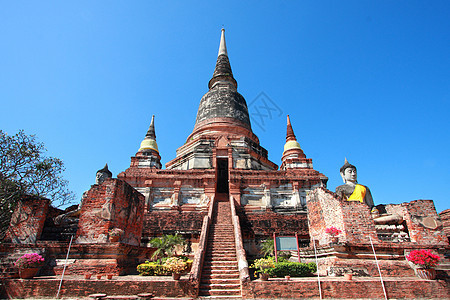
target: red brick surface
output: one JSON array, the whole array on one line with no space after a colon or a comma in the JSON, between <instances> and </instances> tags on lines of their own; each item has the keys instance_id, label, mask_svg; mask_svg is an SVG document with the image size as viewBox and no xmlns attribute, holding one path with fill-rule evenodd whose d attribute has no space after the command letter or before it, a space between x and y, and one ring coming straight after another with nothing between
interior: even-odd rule
<instances>
[{"instance_id":1,"label":"red brick surface","mask_svg":"<svg viewBox=\"0 0 450 300\"><path fill-rule=\"evenodd\" d=\"M186 231L193 232L199 235L200 234L203 220L204 216L208 213L206 211L194 212L187 212L176 210L172 210L168 211L153 211L146 214L144 219L143 237L151 237L160 236L164 234L164 232Z\"/></svg>"},{"instance_id":2,"label":"red brick surface","mask_svg":"<svg viewBox=\"0 0 450 300\"><path fill-rule=\"evenodd\" d=\"M109 241L109 231L114 228L118 228L123 230L123 234L120 239L120 242L139 246L142 232L144 208L144 196L137 191L124 181L117 179L107 179L100 185L93 185L83 202L80 219L78 225L77 237L76 241L79 243L103 243Z\"/></svg>"},{"instance_id":3,"label":"red brick surface","mask_svg":"<svg viewBox=\"0 0 450 300\"><path fill-rule=\"evenodd\" d=\"M137 276L115 277L111 280L104 279L100 280L93 279L85 280L79 277L68 276L63 282L61 293L61 297L81 298L96 293L104 293L108 295L136 295L140 293L152 293L157 297L195 297L197 292L187 279L183 279L174 282L170 277L157 277L153 279ZM282 279L271 278L266 282L258 280L243 283L242 296L247 299L262 298L268 299L283 298L299 299L306 298L319 298L318 282L316 277L309 277L305 278L293 278L289 281ZM408 278L384 278L388 299L450 299L450 283L440 280L425 280L412 277ZM380 279L375 277L345 281L343 277L333 278L321 278L322 298L371 299L385 299ZM51 277L47 278L40 277L27 280L15 279L5 280L4 284L10 298L32 298L55 297L59 284L59 278Z\"/></svg>"},{"instance_id":4,"label":"red brick surface","mask_svg":"<svg viewBox=\"0 0 450 300\"><path fill-rule=\"evenodd\" d=\"M34 243L40 238L44 225L50 201L47 199L42 199L34 197L26 197L19 202L11 218L11 222L6 235L6 241L11 241L15 243L29 244Z\"/></svg>"},{"instance_id":5,"label":"red brick surface","mask_svg":"<svg viewBox=\"0 0 450 300\"><path fill-rule=\"evenodd\" d=\"M443 229L444 233L447 237L449 244L450 242L450 209L449 209L442 211L439 215L443 224Z\"/></svg>"},{"instance_id":6,"label":"red brick surface","mask_svg":"<svg viewBox=\"0 0 450 300\"><path fill-rule=\"evenodd\" d=\"M438 217L434 204L432 200L416 200L411 202L400 204L405 207L406 207L407 213L405 217L409 231L411 240L412 242L416 242L422 244L433 244L448 245L448 241L445 235L442 227L436 229L432 229L426 228L419 223L418 219L426 217L433 217L438 219Z\"/></svg>"},{"instance_id":7,"label":"red brick surface","mask_svg":"<svg viewBox=\"0 0 450 300\"><path fill-rule=\"evenodd\" d=\"M271 237L275 233L278 235L294 236L296 232L301 236L308 236L307 216L306 213L298 213L280 214L272 211L256 212L249 212L245 213L242 209L238 209L237 212L239 216L244 238L251 238L257 235Z\"/></svg>"},{"instance_id":8,"label":"red brick surface","mask_svg":"<svg viewBox=\"0 0 450 300\"><path fill-rule=\"evenodd\" d=\"M151 293L156 296L161 297L191 297L195 295L196 291L187 279L176 281L172 280L171 277L166 277L162 280L145 281L137 276L128 278L127 280L122 280L121 277L114 277L111 281L104 278L100 280L94 279L86 280L81 277L76 278L68 276L63 282L62 288L60 294L61 297L69 297L73 298L80 297L87 297L91 294L100 293L104 293L108 295L136 295L142 293ZM4 281L9 298L36 298L49 297L54 298L57 293L60 281L59 278L43 279L39 278L24 280L20 279Z\"/></svg>"},{"instance_id":9,"label":"red brick surface","mask_svg":"<svg viewBox=\"0 0 450 300\"><path fill-rule=\"evenodd\" d=\"M243 298L293 298L297 299L304 298L319 298L318 282L311 279L290 281L271 279L265 283L259 280L245 283L243 287ZM388 299L400 298L405 299L449 299L450 295L450 283L442 281L431 281L416 279L397 279L385 279L384 282L387 292ZM345 281L342 277L338 279L327 279L321 282L322 294L322 298L371 299L384 299L384 295L381 283L379 278L372 278L361 280Z\"/></svg>"}]
</instances>

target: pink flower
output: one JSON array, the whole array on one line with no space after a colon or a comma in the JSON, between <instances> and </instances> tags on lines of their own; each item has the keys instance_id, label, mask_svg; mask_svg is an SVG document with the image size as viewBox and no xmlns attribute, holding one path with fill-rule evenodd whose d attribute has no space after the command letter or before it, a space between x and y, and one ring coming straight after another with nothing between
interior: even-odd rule
<instances>
[{"instance_id":1,"label":"pink flower","mask_svg":"<svg viewBox=\"0 0 450 300\"><path fill-rule=\"evenodd\" d=\"M343 232L342 231L333 226L326 228L325 232L331 235L332 236L337 236L339 233Z\"/></svg>"},{"instance_id":2,"label":"pink flower","mask_svg":"<svg viewBox=\"0 0 450 300\"><path fill-rule=\"evenodd\" d=\"M25 254L17 260L14 264L17 267L21 269L39 267L44 262L44 258L40 255L36 253L28 253L30 254Z\"/></svg>"},{"instance_id":3,"label":"pink flower","mask_svg":"<svg viewBox=\"0 0 450 300\"><path fill-rule=\"evenodd\" d=\"M437 255L433 254L431 251L427 250L413 250L406 257L407 260L420 267L428 269L436 267L439 262L441 258Z\"/></svg>"}]
</instances>

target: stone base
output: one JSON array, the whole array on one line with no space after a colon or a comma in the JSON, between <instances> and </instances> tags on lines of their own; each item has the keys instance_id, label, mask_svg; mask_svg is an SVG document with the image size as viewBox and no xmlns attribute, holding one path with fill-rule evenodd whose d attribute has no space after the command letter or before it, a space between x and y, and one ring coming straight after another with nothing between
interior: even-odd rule
<instances>
[{"instance_id":1,"label":"stone base","mask_svg":"<svg viewBox=\"0 0 450 300\"><path fill-rule=\"evenodd\" d=\"M286 298L303 299L301 298L315 299L319 298L319 293L317 277L310 277L306 278L292 278L288 281L283 278L275 279L272 278L267 281L254 281L243 284L243 298L259 298L263 299ZM450 283L440 280L431 281L418 279L417 277L407 278L391 278L384 279L384 284L386 288L388 299L449 299L450 295ZM321 286L322 298L329 299L343 298L348 299L384 299L384 293L379 278L374 277L361 279L353 277L353 281L346 280L342 277L333 279L329 278L321 278Z\"/></svg>"},{"instance_id":2,"label":"stone base","mask_svg":"<svg viewBox=\"0 0 450 300\"><path fill-rule=\"evenodd\" d=\"M195 298L197 291L186 276L177 281L172 280L170 276L161 277L123 276L109 280L85 280L80 276L67 276L64 280L60 295L65 298L76 298L87 297L91 294L98 293L104 293L110 296L117 295L128 296L151 292L156 297L164 297ZM305 277L301 278L292 278L288 281L284 278L271 278L267 281L258 280L249 282L243 284L242 295L244 299L261 298L267 299L280 298L294 299L319 298L319 293L317 277ZM407 299L450 299L450 283L442 280L423 280L416 277L396 278L391 277L384 280L388 298ZM384 299L384 294L379 278L354 278L350 281L346 281L343 277L337 278L323 277L321 280L322 298L371 299ZM60 277L38 277L29 280L11 279L3 280L8 298L32 298L55 297L58 288ZM364 296L360 292L364 290Z\"/></svg>"},{"instance_id":3,"label":"stone base","mask_svg":"<svg viewBox=\"0 0 450 300\"><path fill-rule=\"evenodd\" d=\"M102 244L72 244L65 272L66 275L76 274L83 275L87 273L96 274L110 274L119 275L132 274L136 273L136 268L138 264L150 258L155 248L142 247L118 243L104 243ZM6 262L7 257L13 255L18 251L32 252L37 250L45 256L45 264L42 268L40 274L43 275L61 275L67 258L68 243L62 242L38 242L37 244L31 245L21 245L21 249L17 245L9 244L3 244L0 249L2 258L3 256Z\"/></svg>"}]
</instances>

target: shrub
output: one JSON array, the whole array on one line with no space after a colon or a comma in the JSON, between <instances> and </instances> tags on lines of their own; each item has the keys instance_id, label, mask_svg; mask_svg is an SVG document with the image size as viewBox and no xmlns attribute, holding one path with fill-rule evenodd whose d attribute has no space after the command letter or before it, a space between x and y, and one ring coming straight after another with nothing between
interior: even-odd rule
<instances>
[{"instance_id":1,"label":"shrub","mask_svg":"<svg viewBox=\"0 0 450 300\"><path fill-rule=\"evenodd\" d=\"M273 268L275 265L275 263L273 257L270 257L266 258L262 258L255 260L253 264L249 267L257 269L256 273L269 273L269 270Z\"/></svg>"},{"instance_id":2,"label":"shrub","mask_svg":"<svg viewBox=\"0 0 450 300\"><path fill-rule=\"evenodd\" d=\"M317 271L317 267L316 263L312 262L308 263L307 264L308 268L310 269L310 273L315 273Z\"/></svg>"},{"instance_id":3,"label":"shrub","mask_svg":"<svg viewBox=\"0 0 450 300\"><path fill-rule=\"evenodd\" d=\"M187 263L181 258L175 257L169 257L164 264L164 267L170 272L174 274L180 274L186 270L188 266L187 267Z\"/></svg>"},{"instance_id":4,"label":"shrub","mask_svg":"<svg viewBox=\"0 0 450 300\"><path fill-rule=\"evenodd\" d=\"M289 261L289 260L291 257L292 256L290 251L280 251L278 254L278 258L281 259L285 259L283 260Z\"/></svg>"},{"instance_id":5,"label":"shrub","mask_svg":"<svg viewBox=\"0 0 450 300\"><path fill-rule=\"evenodd\" d=\"M152 262L146 261L145 263L138 265L137 270L140 276L160 276L171 275L170 271L166 269L165 265L162 265L157 262Z\"/></svg>"},{"instance_id":6,"label":"shrub","mask_svg":"<svg viewBox=\"0 0 450 300\"><path fill-rule=\"evenodd\" d=\"M275 264L274 268L270 269L268 272L271 277L282 277L286 276L299 277L303 277L307 276L316 271L316 266L314 263L310 263L306 264L307 263L289 262L280 262Z\"/></svg>"}]
</instances>

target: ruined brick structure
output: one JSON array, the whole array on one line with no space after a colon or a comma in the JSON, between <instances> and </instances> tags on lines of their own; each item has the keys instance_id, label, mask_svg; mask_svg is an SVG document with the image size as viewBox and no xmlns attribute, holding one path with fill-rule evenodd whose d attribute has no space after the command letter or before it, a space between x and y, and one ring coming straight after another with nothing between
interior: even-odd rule
<instances>
[{"instance_id":1,"label":"ruined brick structure","mask_svg":"<svg viewBox=\"0 0 450 300\"><path fill-rule=\"evenodd\" d=\"M71 219L69 223L54 223L54 213L47 215L48 201L40 199L25 199L14 214L8 239L12 243L3 245L2 255L11 257L26 248L43 253L51 264L44 270L48 274L60 274L68 235L57 234L65 224L72 224L69 232L76 233L74 237L73 260L66 270L67 274L79 274L94 268L105 273L129 274L139 261L149 257L153 250L147 245L150 238L177 233L189 241L183 252L193 257L194 261L188 284L166 284L171 296L207 296L224 295L222 290L213 286L217 279L214 272L219 272L221 282L227 282L226 295L267 298L274 297L315 297L316 282L309 282L306 287L271 282L269 287L259 282L250 282L247 258L259 256L259 243L274 236L297 236L300 248L298 260L315 261L315 252L319 257L319 275L337 276L350 272L357 276L379 276L372 251L377 250L382 276L414 276L414 270L404 258L410 250L428 248L444 257L449 249L448 238L449 214L447 210L438 215L431 200L418 200L407 203L376 206L382 215L396 215L402 220L394 224L378 222L368 206L357 202L346 201L327 189L328 178L313 168L312 159L306 157L295 135L289 116L287 116L287 133L280 168L268 159L268 153L252 130L246 102L243 96L239 94L226 49L223 29L214 73L208 84L209 91L201 98L193 131L177 151L176 157L167 163L163 170L157 142L154 116L137 152L131 159L130 167L113 178L92 186L83 197L81 208L61 215L60 220ZM436 287L418 282L413 292L403 293L392 283L387 284L395 297L409 296ZM330 290L354 290L352 295L356 297L362 286L326 283ZM332 242L325 229L333 225L342 231L337 243ZM81 296L97 287L94 283L85 284L85 291L78 289L74 295ZM32 289L31 285L11 281L11 286ZM376 290L377 280L367 281L366 288ZM159 286L152 284L159 295L164 295L164 285ZM126 284L120 283L109 288L127 290ZM120 230L118 241L113 240L113 230ZM439 295L446 295L447 284L439 291ZM145 291L145 285L136 283L136 289ZM381 298L379 289L373 294ZM35 291L26 295L38 296Z\"/></svg>"}]
</instances>

